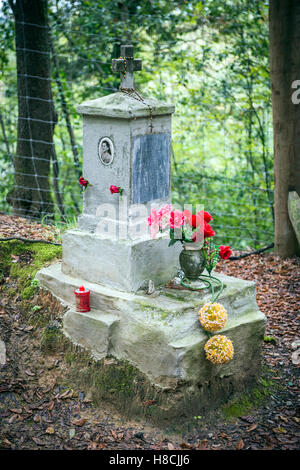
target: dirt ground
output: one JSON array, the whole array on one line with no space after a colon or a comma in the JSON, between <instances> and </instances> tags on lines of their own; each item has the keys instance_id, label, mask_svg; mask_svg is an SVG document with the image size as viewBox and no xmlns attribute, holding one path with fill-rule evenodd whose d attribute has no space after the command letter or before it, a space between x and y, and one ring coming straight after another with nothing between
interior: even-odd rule
<instances>
[{"instance_id":1,"label":"dirt ground","mask_svg":"<svg viewBox=\"0 0 300 470\"><path fill-rule=\"evenodd\" d=\"M0 449L81 449L99 450L103 449L202 450L273 450L299 449L300 429L299 365L297 365L297 349L296 340L300 340L299 325L300 281L300 259L296 257L284 261L271 254L260 254L234 261L222 261L217 269L229 275L257 281L257 301L268 320L265 340L263 344L263 385L274 384L264 400L258 400L252 405L244 400L215 413L214 423L204 417L195 417L195 423L180 431L164 430L137 419L127 420L105 403L97 407L84 392L71 384L66 385L64 379L69 367L65 352L45 352L42 347L41 336L42 327L38 320L44 313L59 322L64 309L50 294L40 290L29 300L31 308L24 313L24 302L15 288L18 281L3 272L0 287L7 287L0 292L0 337L6 346L6 364L0 367ZM0 238L19 237L57 242L59 238L58 232L49 227L29 223L23 219L0 215ZM31 255L30 250L21 256L11 254L13 262L25 267L31 263Z\"/></svg>"}]
</instances>

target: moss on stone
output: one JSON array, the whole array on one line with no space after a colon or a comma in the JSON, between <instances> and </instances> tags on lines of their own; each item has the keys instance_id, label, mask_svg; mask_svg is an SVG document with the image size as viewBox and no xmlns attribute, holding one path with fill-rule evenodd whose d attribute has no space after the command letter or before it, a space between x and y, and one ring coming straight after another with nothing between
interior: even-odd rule
<instances>
[{"instance_id":1,"label":"moss on stone","mask_svg":"<svg viewBox=\"0 0 300 470\"><path fill-rule=\"evenodd\" d=\"M41 348L43 352L54 352L63 351L65 348L67 344L66 340L60 328L52 328L48 326L46 326L43 330L41 336Z\"/></svg>"},{"instance_id":2,"label":"moss on stone","mask_svg":"<svg viewBox=\"0 0 300 470\"><path fill-rule=\"evenodd\" d=\"M98 406L105 402L109 405L117 409L125 416L130 417L135 416L150 417L152 422L160 423L163 421L168 422L168 413L160 406L163 399L164 392L151 384L148 378L133 365L127 361L123 360L118 360L113 357L108 357L100 361L96 361L90 357L90 353L79 346L74 345L67 339L68 345L65 350L65 359L70 367L69 373L64 375L64 382L67 387L74 387L74 382L78 384L92 398L94 405Z\"/></svg>"},{"instance_id":3,"label":"moss on stone","mask_svg":"<svg viewBox=\"0 0 300 470\"><path fill-rule=\"evenodd\" d=\"M29 299L34 295L35 291L36 290L34 286L28 286L22 291L21 296L24 300Z\"/></svg>"},{"instance_id":4,"label":"moss on stone","mask_svg":"<svg viewBox=\"0 0 300 470\"><path fill-rule=\"evenodd\" d=\"M137 301L138 304L141 311L149 312L150 314L151 312L154 317L154 314L158 314L163 321L165 319L173 312L169 312L153 305L154 304L149 304L143 301Z\"/></svg>"},{"instance_id":5,"label":"moss on stone","mask_svg":"<svg viewBox=\"0 0 300 470\"><path fill-rule=\"evenodd\" d=\"M224 415L226 419L230 419L239 417L247 414L253 409L258 407L264 404L269 398L278 388L278 384L269 379L260 378L257 386L253 387L249 393L242 393L238 395L232 400L225 405L222 409Z\"/></svg>"},{"instance_id":6,"label":"moss on stone","mask_svg":"<svg viewBox=\"0 0 300 470\"><path fill-rule=\"evenodd\" d=\"M268 342L275 343L276 345L277 341L276 338L272 336L264 336L264 342Z\"/></svg>"},{"instance_id":7,"label":"moss on stone","mask_svg":"<svg viewBox=\"0 0 300 470\"><path fill-rule=\"evenodd\" d=\"M14 297L16 295L17 291L14 289L8 289L8 290L7 294L11 297ZM3 289L2 289L3 291L5 290ZM3 287L5 287L4 285Z\"/></svg>"},{"instance_id":8,"label":"moss on stone","mask_svg":"<svg viewBox=\"0 0 300 470\"><path fill-rule=\"evenodd\" d=\"M186 302L186 297L179 295L172 294L168 292L164 292L164 294L163 295L169 298L182 302Z\"/></svg>"},{"instance_id":9,"label":"moss on stone","mask_svg":"<svg viewBox=\"0 0 300 470\"><path fill-rule=\"evenodd\" d=\"M40 243L25 243L18 241L11 240L0 242L0 251L1 255L0 260L0 271L7 273L7 276L18 281L17 286L18 291L23 299L30 299L34 293L37 286L31 285L31 281L34 279L36 272L40 269L47 263L61 257L61 247L58 246ZM29 263L20 261L14 262L17 260L10 255L12 255L20 257L27 252L31 253L32 258Z\"/></svg>"},{"instance_id":10,"label":"moss on stone","mask_svg":"<svg viewBox=\"0 0 300 470\"><path fill-rule=\"evenodd\" d=\"M183 315L181 311L170 311L159 308L152 304L149 304L143 301L136 301L137 304L138 302L139 308L142 312L143 311L147 312L151 314L152 318L157 317L158 317L163 321L171 317Z\"/></svg>"}]
</instances>

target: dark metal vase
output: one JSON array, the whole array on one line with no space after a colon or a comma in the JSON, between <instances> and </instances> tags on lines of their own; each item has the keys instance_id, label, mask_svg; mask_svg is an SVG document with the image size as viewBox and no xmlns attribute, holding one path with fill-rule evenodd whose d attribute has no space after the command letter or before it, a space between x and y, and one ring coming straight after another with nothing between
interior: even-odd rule
<instances>
[{"instance_id":1,"label":"dark metal vase","mask_svg":"<svg viewBox=\"0 0 300 470\"><path fill-rule=\"evenodd\" d=\"M204 270L205 266L205 260L201 249L192 249L187 246L186 245L179 255L179 260L181 268L183 271L187 279L196 280L201 274Z\"/></svg>"}]
</instances>

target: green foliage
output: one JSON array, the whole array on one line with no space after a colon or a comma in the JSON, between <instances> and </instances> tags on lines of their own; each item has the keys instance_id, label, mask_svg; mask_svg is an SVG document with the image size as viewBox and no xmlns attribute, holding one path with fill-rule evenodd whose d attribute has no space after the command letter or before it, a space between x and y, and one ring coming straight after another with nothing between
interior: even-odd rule
<instances>
[{"instance_id":1,"label":"green foliage","mask_svg":"<svg viewBox=\"0 0 300 470\"><path fill-rule=\"evenodd\" d=\"M61 247L57 246L40 243L24 243L17 241L11 240L0 242L0 269L7 273L8 277L18 280L18 290L24 300L31 298L35 293L39 287L39 283L34 279L36 272L40 269L47 263L61 256ZM31 262L29 264L20 262L11 262L16 260L10 255L19 256L30 251L32 258Z\"/></svg>"},{"instance_id":2,"label":"green foliage","mask_svg":"<svg viewBox=\"0 0 300 470\"><path fill-rule=\"evenodd\" d=\"M270 342L275 344L277 343L277 339L275 337L271 336L264 336L264 342Z\"/></svg>"},{"instance_id":3,"label":"green foliage","mask_svg":"<svg viewBox=\"0 0 300 470\"><path fill-rule=\"evenodd\" d=\"M123 0L116 3L109 0L81 0L60 2L49 0L49 14L54 51L52 88L58 120L54 138L59 170L57 183L63 199L64 208L55 212L55 223L67 222L81 212L81 190L77 182L82 163L82 123L75 106L83 101L111 93L118 89L119 77L111 72L111 59L120 55L120 44L133 43L136 55L143 59L143 71L136 74L136 87L144 95L176 103L176 113L173 120L172 165L172 184L173 204L201 204L214 216L214 228L217 233L216 243L231 244L233 248L258 247L270 242L273 237L273 180L271 102L268 56L268 38L267 3L262 0L238 0L234 1L160 0ZM0 173L5 182L0 189L0 208L5 212L11 208L5 200L13 186L12 157L16 149L17 129L17 88L12 13L4 1L0 18L0 71L0 81L5 84L4 95L0 93L2 115L10 153L4 140L0 140ZM73 128L76 148L71 144L66 122L66 108ZM53 192L55 188L55 169L53 165L51 177Z\"/></svg>"},{"instance_id":4,"label":"green foliage","mask_svg":"<svg viewBox=\"0 0 300 470\"><path fill-rule=\"evenodd\" d=\"M42 351L48 353L62 351L67 347L67 342L60 328L50 323L44 327L41 336L41 347Z\"/></svg>"},{"instance_id":5,"label":"green foliage","mask_svg":"<svg viewBox=\"0 0 300 470\"><path fill-rule=\"evenodd\" d=\"M37 305L34 305L32 308L33 313L34 312L39 311L41 310L41 306Z\"/></svg>"}]
</instances>

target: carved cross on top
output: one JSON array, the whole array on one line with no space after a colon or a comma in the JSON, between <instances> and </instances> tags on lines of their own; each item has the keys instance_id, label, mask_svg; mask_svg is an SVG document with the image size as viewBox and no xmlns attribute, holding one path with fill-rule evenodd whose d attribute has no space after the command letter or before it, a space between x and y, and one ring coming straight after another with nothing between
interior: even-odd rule
<instances>
[{"instance_id":1,"label":"carved cross on top","mask_svg":"<svg viewBox=\"0 0 300 470\"><path fill-rule=\"evenodd\" d=\"M133 54L133 45L121 45L121 57L118 59L112 59L112 71L121 73L121 78L120 89L124 88L127 89L134 89L134 71L138 71L142 70L142 63L141 59L134 59Z\"/></svg>"}]
</instances>

